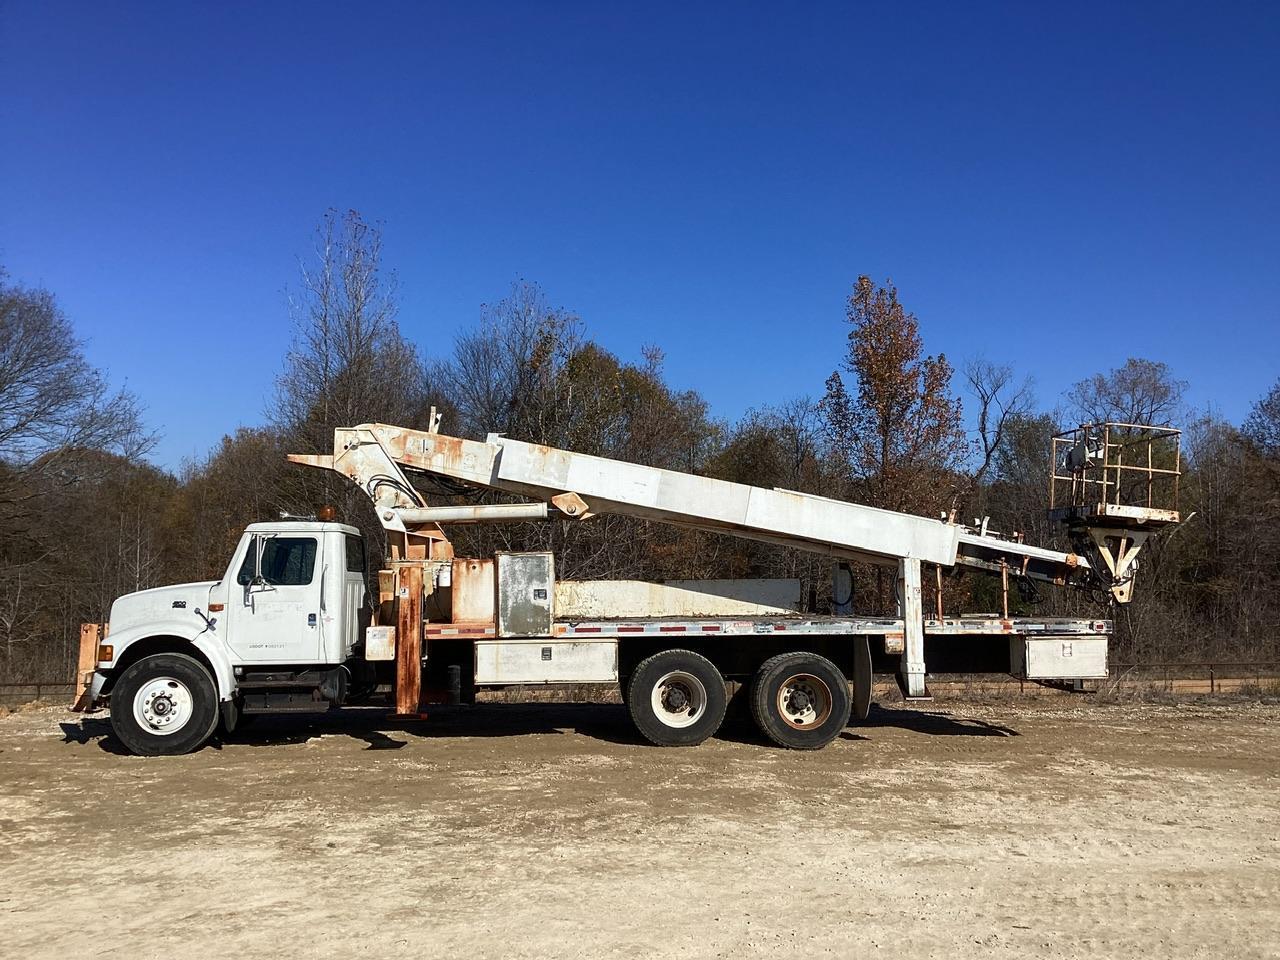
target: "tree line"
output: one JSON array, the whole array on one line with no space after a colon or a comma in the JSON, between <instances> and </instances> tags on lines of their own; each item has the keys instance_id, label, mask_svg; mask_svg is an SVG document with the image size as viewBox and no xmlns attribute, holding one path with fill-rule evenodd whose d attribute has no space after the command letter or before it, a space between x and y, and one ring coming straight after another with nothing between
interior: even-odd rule
<instances>
[{"instance_id":1,"label":"tree line","mask_svg":"<svg viewBox=\"0 0 1280 960\"><path fill-rule=\"evenodd\" d=\"M288 305L295 333L259 426L226 435L205 457L166 471L146 460L152 446L138 401L89 364L73 327L50 292L25 286L0 271L0 683L69 676L81 623L105 620L115 596L164 583L219 578L245 524L330 503L366 533L375 557L384 538L366 499L333 475L286 464L285 453L330 451L333 427L377 420L426 429L433 406L442 413L446 432L479 439L490 432L619 459L964 521L989 516L992 529L1023 533L1030 543L1068 548L1046 517L1051 436L1077 423L1113 420L1185 426L1181 509L1190 520L1148 546L1134 603L1117 609L1116 657L1123 660L1279 659L1280 493L1280 379L1238 425L1185 406L1186 384L1161 362L1137 357L1078 382L1048 410L1036 405L1032 381L996 359L970 359L958 372L946 357L927 353L919 324L891 283L858 277L846 303L847 344L818 396L781 397L731 422L716 417L701 394L669 383L656 345L632 363L601 347L581 318L552 304L538 285L519 280L440 355L427 355L399 326L396 279L383 268L381 231L356 212L325 214ZM620 517L451 530L458 555L487 555L498 549L552 549L562 578L797 577L818 612L829 605L830 562L819 555ZM949 612L999 609L998 583L961 571L928 584ZM1043 590L1015 596L1011 613L1112 616L1088 594ZM873 616L893 613L890 585L877 569L857 570L856 610ZM456 501L461 492L423 479L423 491L434 504Z\"/></svg>"}]
</instances>

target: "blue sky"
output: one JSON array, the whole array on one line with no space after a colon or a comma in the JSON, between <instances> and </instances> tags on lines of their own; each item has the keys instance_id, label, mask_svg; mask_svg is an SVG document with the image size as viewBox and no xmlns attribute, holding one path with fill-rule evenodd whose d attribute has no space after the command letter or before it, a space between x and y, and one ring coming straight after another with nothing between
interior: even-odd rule
<instances>
[{"instance_id":1,"label":"blue sky","mask_svg":"<svg viewBox=\"0 0 1280 960\"><path fill-rule=\"evenodd\" d=\"M15 280L49 287L86 338L91 359L141 396L162 439L155 458L166 466L203 453L226 431L260 421L290 335L284 296L325 208L354 208L385 223L386 257L402 283L401 325L428 352L447 352L454 334L520 277L540 282L553 302L579 313L601 343L633 360L647 342L664 347L672 384L699 389L725 418L763 401L820 392L844 345L843 300L858 273L892 278L921 321L927 349L961 361L979 353L1033 375L1046 407L1072 382L1137 354L1165 361L1191 385L1191 400L1238 421L1280 375L1280 5L831 4L126 4L0 3L0 259Z\"/></svg>"}]
</instances>

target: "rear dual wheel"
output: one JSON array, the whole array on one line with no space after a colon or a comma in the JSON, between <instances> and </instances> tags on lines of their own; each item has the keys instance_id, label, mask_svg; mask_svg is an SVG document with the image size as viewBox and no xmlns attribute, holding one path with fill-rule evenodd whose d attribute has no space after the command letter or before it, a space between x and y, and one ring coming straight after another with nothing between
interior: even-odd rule
<instances>
[{"instance_id":1,"label":"rear dual wheel","mask_svg":"<svg viewBox=\"0 0 1280 960\"><path fill-rule=\"evenodd\" d=\"M792 652L776 656L764 662L756 673L750 692L752 715L763 734L779 746L804 750L820 749L835 739L848 724L852 705L848 682L838 667L825 657L805 652Z\"/></svg>"},{"instance_id":2,"label":"rear dual wheel","mask_svg":"<svg viewBox=\"0 0 1280 960\"><path fill-rule=\"evenodd\" d=\"M727 709L727 697L723 677L711 662L697 653L685 650L666 650L653 655L641 662L630 675L625 685L624 696L632 721L642 736L658 746L691 746L703 742L719 729Z\"/></svg>"}]
</instances>

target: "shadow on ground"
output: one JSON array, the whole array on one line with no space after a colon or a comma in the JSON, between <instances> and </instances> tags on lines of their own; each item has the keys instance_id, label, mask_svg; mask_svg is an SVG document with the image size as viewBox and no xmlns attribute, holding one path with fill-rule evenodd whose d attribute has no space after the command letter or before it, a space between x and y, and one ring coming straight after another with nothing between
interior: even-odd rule
<instances>
[{"instance_id":1,"label":"shadow on ground","mask_svg":"<svg viewBox=\"0 0 1280 960\"><path fill-rule=\"evenodd\" d=\"M431 707L427 719L405 720L389 716L386 707L349 707L321 714L251 716L233 734L217 733L210 746L219 750L223 745L272 746L303 743L321 736L346 736L366 742L368 750L394 750L404 748L412 738L499 737L576 734L610 743L629 746L646 744L632 726L624 706L619 704L533 703ZM956 717L941 711L887 707L873 704L867 721L854 723L840 735L843 740L869 740L877 729L895 727L931 736L1019 736L1017 730L980 720ZM64 744L95 744L109 753L127 754L105 717L84 717L78 722L61 722ZM719 740L757 746L772 747L746 715L734 711L716 736Z\"/></svg>"},{"instance_id":2,"label":"shadow on ground","mask_svg":"<svg viewBox=\"0 0 1280 960\"><path fill-rule=\"evenodd\" d=\"M934 736L996 736L1001 737L1020 736L1019 732L1009 727L971 718L957 718L946 712L888 707L873 704L867 720L856 724L860 729L894 727Z\"/></svg>"},{"instance_id":3,"label":"shadow on ground","mask_svg":"<svg viewBox=\"0 0 1280 960\"><path fill-rule=\"evenodd\" d=\"M403 719L390 716L386 707L350 707L317 714L282 714L245 716L233 734L218 730L209 746L219 750L223 745L272 746L303 743L321 736L347 736L367 742L369 750L393 750L405 747L411 738L494 737L565 734L575 733L604 741L626 745L638 745L644 742L630 725L624 706L603 704L485 704L474 706L433 706L425 719ZM128 754L126 749L116 737L106 715L59 723L65 744L96 745L109 753Z\"/></svg>"}]
</instances>

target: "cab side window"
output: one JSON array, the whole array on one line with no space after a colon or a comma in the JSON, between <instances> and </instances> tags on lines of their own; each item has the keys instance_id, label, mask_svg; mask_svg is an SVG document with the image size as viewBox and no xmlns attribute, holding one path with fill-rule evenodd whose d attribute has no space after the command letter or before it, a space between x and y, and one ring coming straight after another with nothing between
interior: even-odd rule
<instances>
[{"instance_id":1,"label":"cab side window","mask_svg":"<svg viewBox=\"0 0 1280 960\"><path fill-rule=\"evenodd\" d=\"M364 542L359 536L345 535L346 569L349 572L364 574L366 569L365 565Z\"/></svg>"},{"instance_id":2,"label":"cab side window","mask_svg":"<svg viewBox=\"0 0 1280 960\"><path fill-rule=\"evenodd\" d=\"M266 583L275 586L308 585L313 581L318 541L310 537L268 537L263 549L261 574ZM247 585L252 581L254 573L256 543L251 543L237 577L239 585Z\"/></svg>"}]
</instances>

